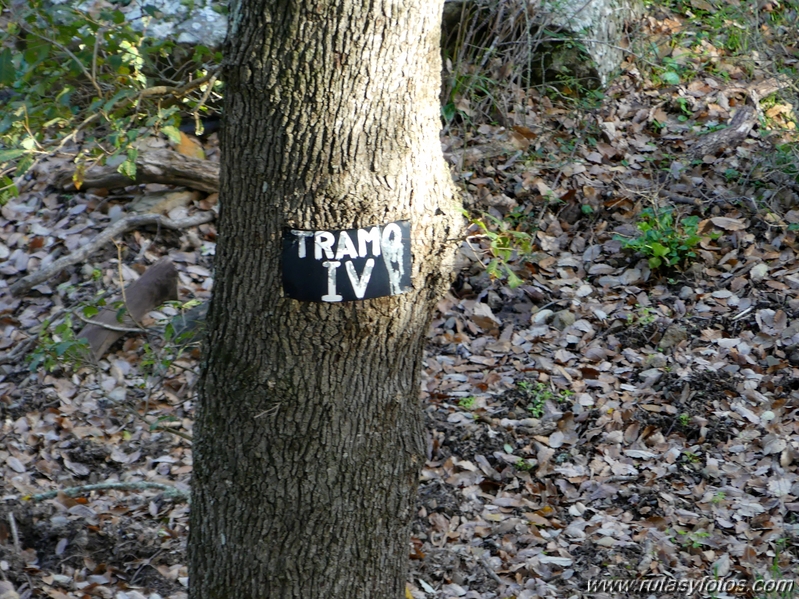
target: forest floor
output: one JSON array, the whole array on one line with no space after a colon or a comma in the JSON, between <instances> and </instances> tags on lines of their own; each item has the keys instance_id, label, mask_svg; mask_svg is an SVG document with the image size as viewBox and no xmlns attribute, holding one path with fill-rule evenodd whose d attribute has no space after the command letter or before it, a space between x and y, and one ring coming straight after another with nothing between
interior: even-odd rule
<instances>
[{"instance_id":1,"label":"forest floor","mask_svg":"<svg viewBox=\"0 0 799 599\"><path fill-rule=\"evenodd\" d=\"M459 256L459 277L433 317L421 395L427 419L428 450L413 528L408 592L414 597L515 598L597 596L798 597L799 585L799 139L796 133L796 85L757 63L743 69L705 38L702 59L665 43L659 79L629 61L609 89L589 103L531 90L509 90L511 107L500 127L472 108L481 98L455 97L460 116L447 124L441 140L468 210L487 226L472 225ZM161 209L175 220L214 206L215 194L177 194L167 185L65 192L55 186L55 173L68 159L41 161L0 216L0 400L1 424L0 584L24 597L186 597L187 492L192 468L191 435L199 350L168 343L157 333L124 335L96 366L66 364L73 336L63 328L32 345L46 321L57 321L83 302L136 279L147 265L167 255L179 270L181 302L210 298L215 229L213 222L182 231L138 229L17 299L4 291L21 277L81 247L125 214L142 195L161 194ZM642 35L656 44L688 28L685 15L658 10L642 19ZM756 110L747 136L731 141L722 126L747 105ZM594 580L649 579L650 589L591 589ZM69 496L64 488L108 481L130 486ZM145 325L180 315L173 304L148 315ZM789 64L799 56L795 35L781 42ZM203 143L206 159L219 161L215 134ZM624 245L653 230L637 253ZM31 372L30 357L42 360Z\"/></svg>"}]
</instances>

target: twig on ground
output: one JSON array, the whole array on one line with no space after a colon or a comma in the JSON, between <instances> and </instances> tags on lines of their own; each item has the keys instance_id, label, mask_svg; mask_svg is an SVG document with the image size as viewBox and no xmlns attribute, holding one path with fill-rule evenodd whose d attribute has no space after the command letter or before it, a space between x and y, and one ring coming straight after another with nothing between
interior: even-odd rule
<instances>
[{"instance_id":1,"label":"twig on ground","mask_svg":"<svg viewBox=\"0 0 799 599\"><path fill-rule=\"evenodd\" d=\"M626 482L636 480L639 478L639 475L618 475L616 476L611 476L603 480L599 481L601 485L602 484L606 484L618 482Z\"/></svg>"},{"instance_id":2,"label":"twig on ground","mask_svg":"<svg viewBox=\"0 0 799 599\"><path fill-rule=\"evenodd\" d=\"M193 443L193 439L192 435L161 425L152 423L134 409L127 406L123 406L135 417L146 423L151 430L156 430L170 433ZM149 401L149 394L148 399Z\"/></svg>"},{"instance_id":3,"label":"twig on ground","mask_svg":"<svg viewBox=\"0 0 799 599\"><path fill-rule=\"evenodd\" d=\"M693 198L678 194L667 190L662 189L657 192L662 197L667 198L673 202L679 204L684 204L696 206L702 206L702 201L697 198Z\"/></svg>"},{"instance_id":4,"label":"twig on ground","mask_svg":"<svg viewBox=\"0 0 799 599\"><path fill-rule=\"evenodd\" d=\"M21 547L18 530L16 523L15 517L13 512L9 512L8 515L9 526L11 530L14 547L17 552L21 552Z\"/></svg>"},{"instance_id":5,"label":"twig on ground","mask_svg":"<svg viewBox=\"0 0 799 599\"><path fill-rule=\"evenodd\" d=\"M190 497L189 492L181 490L171 485L147 481L140 481L138 482L111 482L92 484L68 488L60 490L46 492L29 496L25 499L36 502L56 498L60 492L69 497L80 495L93 491L104 491L108 490L129 491L137 491L151 489L155 489L163 491L165 497L184 501L188 501Z\"/></svg>"},{"instance_id":6,"label":"twig on ground","mask_svg":"<svg viewBox=\"0 0 799 599\"><path fill-rule=\"evenodd\" d=\"M11 363L16 362L18 358L22 357L27 354L28 350L35 344L38 338L37 336L31 336L18 344L14 349L3 356L0 356L0 364Z\"/></svg>"},{"instance_id":7,"label":"twig on ground","mask_svg":"<svg viewBox=\"0 0 799 599\"><path fill-rule=\"evenodd\" d=\"M174 220L159 214L132 215L119 220L97 236L94 240L80 249L56 261L48 267L40 270L19 280L9 287L10 293L15 296L22 295L34 287L48 280L69 266L79 263L114 238L140 226L156 224L165 228L177 230L199 225L212 221L215 217L214 211L206 211L187 218Z\"/></svg>"},{"instance_id":8,"label":"twig on ground","mask_svg":"<svg viewBox=\"0 0 799 599\"><path fill-rule=\"evenodd\" d=\"M73 313L82 321L87 324L98 326L113 331L126 333L129 332L139 333L148 331L143 327L138 328L118 326L105 323L87 318L83 316L77 311Z\"/></svg>"},{"instance_id":9,"label":"twig on ground","mask_svg":"<svg viewBox=\"0 0 799 599\"><path fill-rule=\"evenodd\" d=\"M479 559L480 563L482 564L490 578L499 584L504 586L506 584L502 580L496 573L486 559L482 554Z\"/></svg>"},{"instance_id":10,"label":"twig on ground","mask_svg":"<svg viewBox=\"0 0 799 599\"><path fill-rule=\"evenodd\" d=\"M133 586L138 576L143 569L148 566L152 568L158 570L152 564L156 557L160 555L164 550L163 546L157 552L147 559L143 560L143 562L133 575L130 580L130 585Z\"/></svg>"},{"instance_id":11,"label":"twig on ground","mask_svg":"<svg viewBox=\"0 0 799 599\"><path fill-rule=\"evenodd\" d=\"M123 271L122 267L123 263L122 254L122 244L114 239L113 242L117 250L117 254L118 278L124 307L129 317L140 330L145 330L145 328L137 319L130 307L126 293L126 287L124 281Z\"/></svg>"}]
</instances>

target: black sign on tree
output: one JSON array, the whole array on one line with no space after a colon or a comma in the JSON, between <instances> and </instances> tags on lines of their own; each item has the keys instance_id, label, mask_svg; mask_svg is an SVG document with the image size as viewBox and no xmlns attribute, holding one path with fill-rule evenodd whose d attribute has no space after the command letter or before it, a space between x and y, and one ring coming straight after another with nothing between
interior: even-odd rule
<instances>
[{"instance_id":1,"label":"black sign on tree","mask_svg":"<svg viewBox=\"0 0 799 599\"><path fill-rule=\"evenodd\" d=\"M283 238L282 269L284 294L291 298L303 301L320 302L336 302L360 300L399 294L411 289L410 221L405 220L361 229L334 231L285 230Z\"/></svg>"}]
</instances>

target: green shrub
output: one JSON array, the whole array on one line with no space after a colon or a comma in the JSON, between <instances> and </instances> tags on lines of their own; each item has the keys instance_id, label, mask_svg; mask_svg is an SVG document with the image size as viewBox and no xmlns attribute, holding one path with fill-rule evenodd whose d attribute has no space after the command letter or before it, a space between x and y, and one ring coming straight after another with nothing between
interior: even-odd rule
<instances>
[{"instance_id":1,"label":"green shrub","mask_svg":"<svg viewBox=\"0 0 799 599\"><path fill-rule=\"evenodd\" d=\"M566 401L574 395L574 392L569 390L561 390L557 393L544 383L538 381L534 385L527 381L518 381L517 387L526 397L530 402L526 409L529 411L534 418L540 418L543 414L544 404L548 401L552 400L560 403Z\"/></svg>"},{"instance_id":2,"label":"green shrub","mask_svg":"<svg viewBox=\"0 0 799 599\"><path fill-rule=\"evenodd\" d=\"M507 263L513 259L523 258L531 253L534 239L533 234L525 230L518 230L524 227L514 221L514 217L510 215L503 220L486 213L480 218L470 216L465 210L464 215L468 217L471 223L479 227L480 235L489 241L488 251L492 259L484 266L491 277L499 279L507 279L508 285L512 288L518 287L523 282Z\"/></svg>"},{"instance_id":3,"label":"green shrub","mask_svg":"<svg viewBox=\"0 0 799 599\"><path fill-rule=\"evenodd\" d=\"M79 366L89 361L89 347L87 341L76 337L73 329L71 316L68 314L63 321L51 329L51 325L49 321L44 322L35 348L28 357L30 361L29 367L32 372L41 367L50 372L59 367L69 369Z\"/></svg>"},{"instance_id":4,"label":"green shrub","mask_svg":"<svg viewBox=\"0 0 799 599\"><path fill-rule=\"evenodd\" d=\"M703 238L698 234L699 217L695 216L686 217L677 222L674 217L673 208L647 208L641 212L640 219L636 225L641 234L636 237L628 239L617 234L614 239L621 241L624 249L639 253L648 258L649 267L654 270L662 266L673 267L689 259L697 257L694 249Z\"/></svg>"},{"instance_id":5,"label":"green shrub","mask_svg":"<svg viewBox=\"0 0 799 599\"><path fill-rule=\"evenodd\" d=\"M210 72L222 58L203 46L196 46L192 53L170 41L152 39L133 29L119 10L105 9L96 17L64 5L51 5L41 0L33 0L11 11L6 31L0 33L0 94L4 107L0 122L0 205L17 193L14 179L21 176L38 160L56 150L64 150L83 130L82 149L74 161L79 165L75 185L80 186L81 165L113 163L124 175L135 176L137 152L133 142L144 136L160 132L179 142L179 111L197 113L203 110L217 80ZM145 22L152 19L156 9L145 7ZM208 84L203 91L201 80Z\"/></svg>"}]
</instances>

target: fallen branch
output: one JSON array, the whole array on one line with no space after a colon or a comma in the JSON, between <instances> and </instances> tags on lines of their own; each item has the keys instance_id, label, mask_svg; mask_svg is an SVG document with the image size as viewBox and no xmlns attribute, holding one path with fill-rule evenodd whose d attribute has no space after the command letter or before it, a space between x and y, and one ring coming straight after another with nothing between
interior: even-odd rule
<instances>
[{"instance_id":1,"label":"fallen branch","mask_svg":"<svg viewBox=\"0 0 799 599\"><path fill-rule=\"evenodd\" d=\"M127 406L124 406L132 415L147 424L150 431L154 431L167 432L193 443L193 436L182 431L173 429L164 425L151 422L145 417L141 415L135 410Z\"/></svg>"},{"instance_id":2,"label":"fallen branch","mask_svg":"<svg viewBox=\"0 0 799 599\"><path fill-rule=\"evenodd\" d=\"M14 547L17 552L20 552L22 548L21 547L17 524L15 518L13 511L8 513L9 526L11 530L13 542Z\"/></svg>"},{"instance_id":3,"label":"fallen branch","mask_svg":"<svg viewBox=\"0 0 799 599\"><path fill-rule=\"evenodd\" d=\"M48 267L35 272L21 279L10 286L9 291L14 296L19 296L24 294L32 288L48 280L68 267L83 261L90 255L114 238L138 227L149 225L154 225L175 230L185 229L212 221L215 217L215 213L211 211L206 211L187 218L174 220L162 215L154 214L132 215L121 219L97 236L93 241L76 251L54 262Z\"/></svg>"},{"instance_id":4,"label":"fallen branch","mask_svg":"<svg viewBox=\"0 0 799 599\"><path fill-rule=\"evenodd\" d=\"M88 169L80 178L80 186L84 188L118 188L136 184L156 183L178 185L210 193L217 192L219 187L219 163L187 157L170 149L158 149L144 152L136 158L136 178L132 179L121 173L113 166L96 166ZM55 178L55 185L62 188L74 187L75 168L69 168L59 172Z\"/></svg>"},{"instance_id":5,"label":"fallen branch","mask_svg":"<svg viewBox=\"0 0 799 599\"><path fill-rule=\"evenodd\" d=\"M757 121L757 111L755 107L748 105L743 105L738 109L726 128L708 134L700 138L690 149L689 154L694 158L700 158L708 155L712 156L722 149L737 147L747 136Z\"/></svg>"},{"instance_id":6,"label":"fallen branch","mask_svg":"<svg viewBox=\"0 0 799 599\"><path fill-rule=\"evenodd\" d=\"M675 203L691 205L696 206L702 206L702 202L697 198L693 198L678 194L667 190L662 189L657 192L661 196L669 199Z\"/></svg>"},{"instance_id":7,"label":"fallen branch","mask_svg":"<svg viewBox=\"0 0 799 599\"><path fill-rule=\"evenodd\" d=\"M478 559L481 564L485 569L490 578L491 578L500 585L504 585L506 584L496 573L492 567L488 562L484 555L481 555Z\"/></svg>"},{"instance_id":8,"label":"fallen branch","mask_svg":"<svg viewBox=\"0 0 799 599\"><path fill-rule=\"evenodd\" d=\"M13 350L4 355L0 356L0 364L12 363L16 363L17 359L27 354L29 349L35 344L38 339L38 336L31 336L18 344Z\"/></svg>"},{"instance_id":9,"label":"fallen branch","mask_svg":"<svg viewBox=\"0 0 799 599\"><path fill-rule=\"evenodd\" d=\"M143 481L138 482L111 482L92 484L74 487L56 491L50 491L25 497L25 499L36 502L55 498L60 494L72 497L93 491L119 490L126 491L135 491L151 489L155 489L163 491L165 497L185 501L189 501L190 497L190 493L179 489L173 486L161 483Z\"/></svg>"},{"instance_id":10,"label":"fallen branch","mask_svg":"<svg viewBox=\"0 0 799 599\"><path fill-rule=\"evenodd\" d=\"M702 137L690 148L689 153L695 160L709 155L713 156L723 149L735 149L748 135L756 123L761 112L760 101L765 97L790 85L790 79L781 76L777 78L771 78L749 87L732 87L727 89L728 92L744 92L747 96L747 103L739 107L726 128L712 132Z\"/></svg>"}]
</instances>

